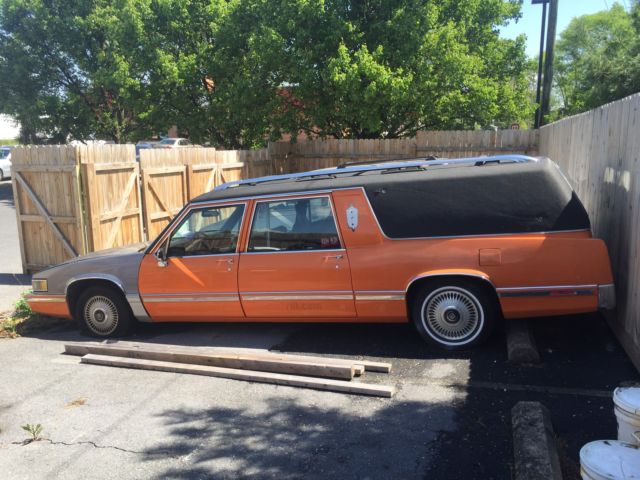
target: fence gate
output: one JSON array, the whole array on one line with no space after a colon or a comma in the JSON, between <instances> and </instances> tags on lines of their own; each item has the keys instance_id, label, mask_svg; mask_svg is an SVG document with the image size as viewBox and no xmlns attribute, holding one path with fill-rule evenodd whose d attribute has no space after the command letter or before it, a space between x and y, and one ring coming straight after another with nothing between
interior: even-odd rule
<instances>
[{"instance_id":1,"label":"fence gate","mask_svg":"<svg viewBox=\"0 0 640 480\"><path fill-rule=\"evenodd\" d=\"M85 234L82 200L79 190L80 178L76 148L71 146L29 146L14 148L12 152L12 181L19 238L21 245L22 268L25 273L37 271L65 261L88 251Z\"/></svg>"},{"instance_id":2,"label":"fence gate","mask_svg":"<svg viewBox=\"0 0 640 480\"><path fill-rule=\"evenodd\" d=\"M82 166L82 186L87 205L88 248L93 251L138 243L145 240L142 217L142 202L139 177L139 166L135 159L135 147L131 145L111 145L78 147Z\"/></svg>"},{"instance_id":3,"label":"fence gate","mask_svg":"<svg viewBox=\"0 0 640 480\"><path fill-rule=\"evenodd\" d=\"M180 157L173 150L158 150L150 149L140 151L140 165L142 169L142 190L144 209L144 222L148 239L154 239L183 207L189 201L187 178L187 165L183 164Z\"/></svg>"}]
</instances>

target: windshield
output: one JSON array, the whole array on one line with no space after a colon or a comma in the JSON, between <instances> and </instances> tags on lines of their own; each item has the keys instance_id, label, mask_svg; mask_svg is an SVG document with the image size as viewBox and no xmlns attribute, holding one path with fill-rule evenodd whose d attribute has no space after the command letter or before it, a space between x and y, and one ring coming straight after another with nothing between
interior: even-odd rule
<instances>
[{"instance_id":1,"label":"windshield","mask_svg":"<svg viewBox=\"0 0 640 480\"><path fill-rule=\"evenodd\" d=\"M0 149L0 159L4 159L8 157L10 154L10 149L8 149L2 148L4 149Z\"/></svg>"}]
</instances>

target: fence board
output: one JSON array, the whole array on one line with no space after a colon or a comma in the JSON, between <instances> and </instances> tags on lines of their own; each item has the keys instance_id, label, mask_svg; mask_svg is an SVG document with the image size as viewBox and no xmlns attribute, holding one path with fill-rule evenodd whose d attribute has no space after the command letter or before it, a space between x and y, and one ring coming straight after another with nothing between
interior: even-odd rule
<instances>
[{"instance_id":1,"label":"fence board","mask_svg":"<svg viewBox=\"0 0 640 480\"><path fill-rule=\"evenodd\" d=\"M640 243L640 174L640 93L584 113L562 120L543 127L540 131L540 152L556 160L567 174L570 181L583 201L592 221L594 235L605 240L609 249L616 285L618 306L616 318L612 322L612 326L635 363L640 369L640 300L638 293L640 286L640 262L638 258Z\"/></svg>"},{"instance_id":2,"label":"fence board","mask_svg":"<svg viewBox=\"0 0 640 480\"><path fill-rule=\"evenodd\" d=\"M17 147L12 151L13 189L19 237L21 248L22 269L25 273L38 270L47 266L57 264L86 252L87 248L83 233L84 229L80 194L77 188L78 176L76 147L67 146L41 147Z\"/></svg>"}]
</instances>

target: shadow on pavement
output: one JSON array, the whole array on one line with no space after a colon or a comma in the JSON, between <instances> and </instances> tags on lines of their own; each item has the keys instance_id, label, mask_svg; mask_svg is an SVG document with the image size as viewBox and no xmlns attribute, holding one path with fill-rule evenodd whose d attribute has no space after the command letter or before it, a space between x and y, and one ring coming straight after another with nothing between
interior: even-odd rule
<instances>
[{"instance_id":1,"label":"shadow on pavement","mask_svg":"<svg viewBox=\"0 0 640 480\"><path fill-rule=\"evenodd\" d=\"M10 273L0 273L0 286L4 285L15 286L29 286L31 283L31 275L26 274Z\"/></svg>"},{"instance_id":2,"label":"shadow on pavement","mask_svg":"<svg viewBox=\"0 0 640 480\"><path fill-rule=\"evenodd\" d=\"M356 400L351 403L354 408L307 404L289 399L271 398L265 400L259 411L214 407L204 410L169 410L161 413L160 420L171 427L170 437L148 453L151 461L159 450L177 456L189 456L189 461L184 467L168 469L156 478L248 478L254 476L261 478L331 478L410 479L421 478L436 454L428 448L436 439L438 432L454 428L451 406L439 403Z\"/></svg>"},{"instance_id":3,"label":"shadow on pavement","mask_svg":"<svg viewBox=\"0 0 640 480\"><path fill-rule=\"evenodd\" d=\"M2 181L0 184L0 205L5 205L15 209L13 198L13 194L11 181Z\"/></svg>"}]
</instances>

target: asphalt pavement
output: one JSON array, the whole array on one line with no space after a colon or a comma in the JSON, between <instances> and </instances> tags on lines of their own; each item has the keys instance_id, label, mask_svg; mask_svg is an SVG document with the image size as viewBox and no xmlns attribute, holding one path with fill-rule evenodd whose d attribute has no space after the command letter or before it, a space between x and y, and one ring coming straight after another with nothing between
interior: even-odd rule
<instances>
[{"instance_id":1,"label":"asphalt pavement","mask_svg":"<svg viewBox=\"0 0 640 480\"><path fill-rule=\"evenodd\" d=\"M392 361L392 374L366 373L361 381L396 385L397 393L391 400L214 378L78 364L78 358L62 355L64 341L83 340L71 322L21 338L0 340L0 433L0 470L3 479L210 478L471 479L512 478L511 408L520 400L539 400L549 408L560 448L566 479L578 478L578 448L594 439L616 438L616 425L610 393L616 385L640 380L637 373L599 315L536 319L533 328L543 362L535 367L508 364L503 332L498 330L488 343L468 352L452 354L428 348L409 325L143 325L131 340L197 346L263 347L281 351ZM44 440L25 444L28 435L21 425L42 423Z\"/></svg>"},{"instance_id":2,"label":"asphalt pavement","mask_svg":"<svg viewBox=\"0 0 640 480\"><path fill-rule=\"evenodd\" d=\"M22 274L21 258L15 210L11 184L11 180L0 181L0 313L10 310L23 291L30 289L30 276Z\"/></svg>"}]
</instances>

